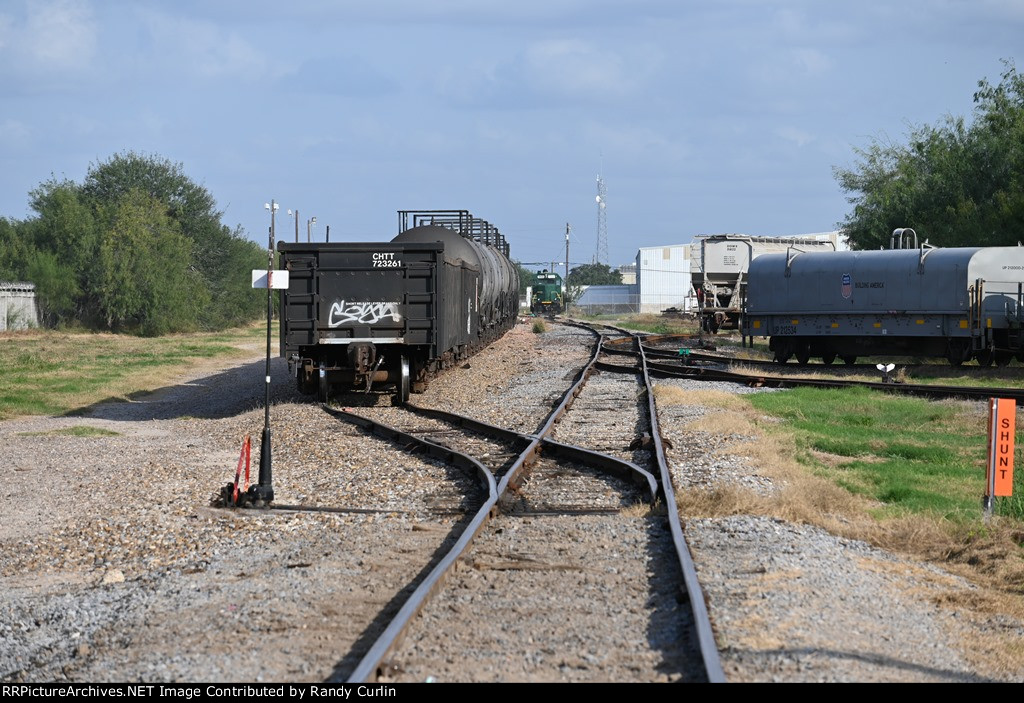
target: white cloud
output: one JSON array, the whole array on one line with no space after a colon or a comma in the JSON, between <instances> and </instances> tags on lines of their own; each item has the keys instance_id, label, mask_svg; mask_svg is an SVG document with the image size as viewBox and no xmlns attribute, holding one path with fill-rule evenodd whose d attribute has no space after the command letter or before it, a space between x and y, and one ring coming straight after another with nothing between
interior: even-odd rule
<instances>
[{"instance_id":1,"label":"white cloud","mask_svg":"<svg viewBox=\"0 0 1024 703\"><path fill-rule=\"evenodd\" d=\"M478 60L469 64L450 65L437 73L436 84L440 94L464 105L483 105L517 109L564 107L570 105L618 105L644 93L663 60L662 52L642 42L632 46L626 51L612 51L589 42L576 39L539 40L506 58Z\"/></svg>"},{"instance_id":2,"label":"white cloud","mask_svg":"<svg viewBox=\"0 0 1024 703\"><path fill-rule=\"evenodd\" d=\"M72 75L77 77L91 68L97 54L99 25L94 17L92 7L87 0L30 0L22 5L23 12L9 12L0 16L0 73L19 77L31 84L42 79Z\"/></svg>"},{"instance_id":3,"label":"white cloud","mask_svg":"<svg viewBox=\"0 0 1024 703\"><path fill-rule=\"evenodd\" d=\"M90 63L96 53L98 26L94 19L91 6L84 0L34 0L28 4L24 35L19 38L22 51L41 67L55 69L78 68Z\"/></svg>"},{"instance_id":4,"label":"white cloud","mask_svg":"<svg viewBox=\"0 0 1024 703\"><path fill-rule=\"evenodd\" d=\"M803 95L811 85L817 85L834 70L834 60L818 49L808 47L792 48L774 46L767 47L759 54L753 57L750 66L750 75L753 80L764 92L765 99L780 109L789 109L782 107L797 96Z\"/></svg>"},{"instance_id":5,"label":"white cloud","mask_svg":"<svg viewBox=\"0 0 1024 703\"><path fill-rule=\"evenodd\" d=\"M793 127L783 127L776 130L776 134L783 139L794 143L799 147L803 147L811 143L816 140L815 136L803 130Z\"/></svg>"},{"instance_id":6,"label":"white cloud","mask_svg":"<svg viewBox=\"0 0 1024 703\"><path fill-rule=\"evenodd\" d=\"M0 14L0 52L9 45L14 34L14 21L12 17L8 15L4 15Z\"/></svg>"},{"instance_id":7,"label":"white cloud","mask_svg":"<svg viewBox=\"0 0 1024 703\"><path fill-rule=\"evenodd\" d=\"M679 138L674 139L653 128L644 126L616 126L601 124L591 124L584 131L586 142L597 146L616 161L623 164L640 165L644 170L659 173L666 169L675 169L692 155L690 145Z\"/></svg>"},{"instance_id":8,"label":"white cloud","mask_svg":"<svg viewBox=\"0 0 1024 703\"><path fill-rule=\"evenodd\" d=\"M524 57L527 76L536 88L546 93L575 95L608 94L621 97L630 93L634 85L621 57L611 52L597 49L585 42L574 40L553 40L535 44L528 48Z\"/></svg>"},{"instance_id":9,"label":"white cloud","mask_svg":"<svg viewBox=\"0 0 1024 703\"><path fill-rule=\"evenodd\" d=\"M994 19L999 20L1003 20L1018 23L1024 21L1024 5L1018 0L982 0L979 2L968 3L972 10L976 10L980 9Z\"/></svg>"},{"instance_id":10,"label":"white cloud","mask_svg":"<svg viewBox=\"0 0 1024 703\"><path fill-rule=\"evenodd\" d=\"M773 23L777 31L788 37L805 36L808 32L806 20L803 13L787 8L778 10L773 19Z\"/></svg>"},{"instance_id":11,"label":"white cloud","mask_svg":"<svg viewBox=\"0 0 1024 703\"><path fill-rule=\"evenodd\" d=\"M4 144L6 148L24 147L31 135L31 131L27 124L20 121L11 119L7 119L0 122L0 144Z\"/></svg>"},{"instance_id":12,"label":"white cloud","mask_svg":"<svg viewBox=\"0 0 1024 703\"><path fill-rule=\"evenodd\" d=\"M153 55L174 66L176 70L207 78L237 77L257 81L279 76L284 72L283 68L274 69L265 54L238 34L207 21L197 21L154 11L144 14L143 21L152 36L153 44L151 50Z\"/></svg>"},{"instance_id":13,"label":"white cloud","mask_svg":"<svg viewBox=\"0 0 1024 703\"><path fill-rule=\"evenodd\" d=\"M794 49L791 53L791 59L798 68L806 75L822 75L831 70L833 63L830 58L818 50L809 48L804 48L800 49Z\"/></svg>"}]
</instances>

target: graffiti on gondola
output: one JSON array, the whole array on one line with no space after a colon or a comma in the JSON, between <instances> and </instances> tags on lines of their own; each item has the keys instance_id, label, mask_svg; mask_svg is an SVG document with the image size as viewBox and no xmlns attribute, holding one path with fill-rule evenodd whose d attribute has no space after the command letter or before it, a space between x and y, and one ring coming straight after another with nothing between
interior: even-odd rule
<instances>
[{"instance_id":1,"label":"graffiti on gondola","mask_svg":"<svg viewBox=\"0 0 1024 703\"><path fill-rule=\"evenodd\" d=\"M356 324L373 325L389 318L396 322L402 321L399 311L399 302L346 302L342 300L333 303L329 311L328 327L333 328L348 324Z\"/></svg>"}]
</instances>

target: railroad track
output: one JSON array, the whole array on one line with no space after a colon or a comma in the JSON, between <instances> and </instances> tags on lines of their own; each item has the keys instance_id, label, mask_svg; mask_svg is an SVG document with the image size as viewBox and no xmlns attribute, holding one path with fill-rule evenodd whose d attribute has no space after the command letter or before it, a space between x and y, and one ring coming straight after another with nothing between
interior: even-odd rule
<instances>
[{"instance_id":1,"label":"railroad track","mask_svg":"<svg viewBox=\"0 0 1024 703\"><path fill-rule=\"evenodd\" d=\"M741 371L731 370L729 365L738 363L748 366L775 369L788 368L773 362L741 359L699 351L690 351L685 357L677 351L686 344L697 343L697 337L667 336L645 336L642 346L645 355L652 359L648 364L651 373L663 377L689 378L699 380L732 382L754 387L782 388L811 387L830 389L861 387L886 392L938 399L956 398L975 400L984 400L996 396L1024 402L1024 388L887 382L877 382L838 378L803 378L745 369ZM621 342L612 342L612 354L620 357L639 358L639 351ZM636 362L629 364L618 361L607 360L599 363L599 368L626 373L635 366ZM857 364L843 369L876 372L876 367L871 364ZM823 371L829 367L822 364L803 366L808 370ZM666 343L677 347L676 351L667 350ZM906 365L912 370L915 365Z\"/></svg>"},{"instance_id":2,"label":"railroad track","mask_svg":"<svg viewBox=\"0 0 1024 703\"><path fill-rule=\"evenodd\" d=\"M412 450L456 463L478 476L478 509L450 549L416 588L349 676L349 681L394 680L425 680L432 670L470 680L502 680L503 668L494 669L503 656L532 661L527 670L555 679L586 680L609 675L611 663L599 661L597 652L587 652L580 661L564 643L567 631L586 639L602 622L623 640L615 656L644 649L640 643L649 642L651 651L623 663L624 671L667 671L684 680L725 681L703 599L674 509L666 518L636 504L651 505L659 498L671 507L675 505L649 390L639 395L648 406L646 451L662 465L655 475L625 458L552 440L553 430L583 391L601 353L600 339L589 362L536 433L514 432L456 414L414 406L379 411L389 422L360 413L328 409L332 414ZM643 619L650 601L658 615L657 632L674 634L646 637L614 620L622 605L582 620L580 614L607 606L592 594L623 580L632 584L640 601L627 609ZM477 612L458 600L474 594L474 580L519 603L535 603L533 607L516 607L513 619L490 618L482 622ZM454 670L436 658L465 640L468 651L487 652L477 669ZM575 545L571 534L593 534L606 545L609 534L621 543L604 563L588 544ZM546 607L536 597L580 591L576 607ZM666 590L663 574L650 578L651 564L677 564ZM511 630L520 633L495 650L495 643ZM633 371L635 377L647 379L642 361ZM685 583L684 610L676 607ZM442 645L436 644L439 632L448 633ZM545 637L547 630L561 633L560 637ZM410 649L398 647L404 636ZM580 674L593 667L598 673ZM526 551L516 545L534 545Z\"/></svg>"}]
</instances>

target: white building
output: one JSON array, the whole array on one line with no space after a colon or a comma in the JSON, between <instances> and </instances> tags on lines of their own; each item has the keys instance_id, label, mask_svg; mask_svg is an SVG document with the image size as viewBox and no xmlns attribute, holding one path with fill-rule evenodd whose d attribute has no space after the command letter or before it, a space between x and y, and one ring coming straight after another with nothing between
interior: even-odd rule
<instances>
[{"instance_id":1,"label":"white building","mask_svg":"<svg viewBox=\"0 0 1024 703\"><path fill-rule=\"evenodd\" d=\"M37 327L39 323L39 318L36 301L34 284L25 282L6 282L0 281L0 331L13 331Z\"/></svg>"},{"instance_id":2,"label":"white building","mask_svg":"<svg viewBox=\"0 0 1024 703\"><path fill-rule=\"evenodd\" d=\"M659 313L669 308L675 308L681 311L689 311L695 307L696 300L691 281L691 246L687 244L662 246L638 249L636 264L639 307L640 313Z\"/></svg>"}]
</instances>

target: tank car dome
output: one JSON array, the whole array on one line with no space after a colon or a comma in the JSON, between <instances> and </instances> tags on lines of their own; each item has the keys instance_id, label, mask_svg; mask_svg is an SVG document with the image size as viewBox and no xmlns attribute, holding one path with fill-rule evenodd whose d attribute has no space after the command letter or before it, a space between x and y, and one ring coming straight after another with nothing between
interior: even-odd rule
<instances>
[{"instance_id":1,"label":"tank car dome","mask_svg":"<svg viewBox=\"0 0 1024 703\"><path fill-rule=\"evenodd\" d=\"M404 242L425 243L440 241L444 242L446 259L451 261L462 260L476 267L481 265L480 257L474 243L449 228L437 225L426 225L409 229L396 236L392 241L398 243Z\"/></svg>"}]
</instances>

